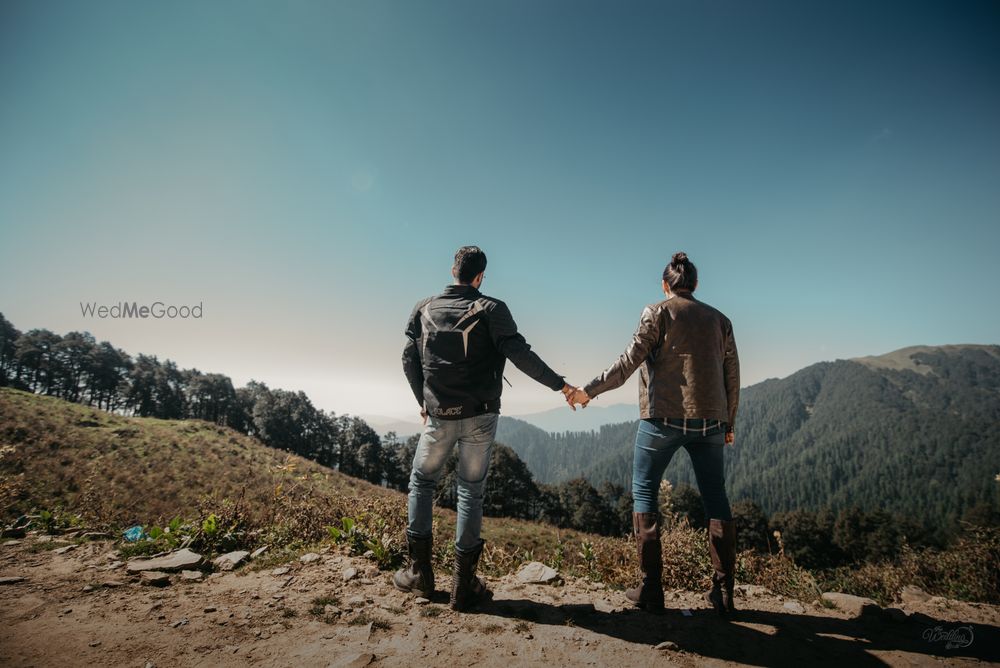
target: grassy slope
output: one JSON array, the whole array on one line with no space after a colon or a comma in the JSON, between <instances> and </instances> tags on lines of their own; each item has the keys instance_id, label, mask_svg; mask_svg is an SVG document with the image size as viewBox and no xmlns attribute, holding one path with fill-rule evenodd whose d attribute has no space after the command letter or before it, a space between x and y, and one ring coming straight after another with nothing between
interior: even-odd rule
<instances>
[{"instance_id":1,"label":"grassy slope","mask_svg":"<svg viewBox=\"0 0 1000 668\"><path fill-rule=\"evenodd\" d=\"M250 512L263 518L273 511L276 492L308 498L313 506L329 505L333 521L338 513L375 505L391 507L400 523L405 521L405 495L345 475L295 455L267 447L257 440L215 424L194 420L177 421L124 417L58 399L0 387L0 514L6 518L36 509L62 508L74 512L83 512L118 525L164 523L172 517L196 517L198 507L215 508L222 499L236 499L241 493ZM484 535L492 542L523 554L553 551L559 539L579 541L579 534L535 523L499 518L486 518ZM450 535L455 516L451 510L435 510L442 537Z\"/></svg>"},{"instance_id":2,"label":"grassy slope","mask_svg":"<svg viewBox=\"0 0 1000 668\"><path fill-rule=\"evenodd\" d=\"M3 498L5 515L35 507L80 509L84 503L101 503L116 516L145 522L188 514L206 497L236 498L244 487L250 504L266 504L277 485L308 482L311 489L329 494L388 494L392 493L348 477L297 456L263 446L260 442L227 428L196 420L172 421L149 418L128 418L56 399L0 387L0 472L6 482L18 482L16 498Z\"/></svg>"}]
</instances>

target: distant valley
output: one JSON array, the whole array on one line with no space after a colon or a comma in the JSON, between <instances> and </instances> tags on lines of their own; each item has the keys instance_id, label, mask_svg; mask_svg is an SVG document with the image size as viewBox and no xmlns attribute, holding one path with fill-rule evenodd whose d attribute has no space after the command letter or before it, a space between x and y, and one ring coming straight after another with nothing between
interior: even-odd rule
<instances>
[{"instance_id":1,"label":"distant valley","mask_svg":"<svg viewBox=\"0 0 1000 668\"><path fill-rule=\"evenodd\" d=\"M600 406L596 402L591 404L584 410L579 408L574 412L567 407L559 395L556 395L558 406L549 410L528 414L510 416L511 419L526 423L545 432L583 431L598 430L604 425L620 423L635 419L638 415L638 405L622 404L615 404L608 406ZM390 416L365 414L360 416L382 436L392 431L399 437L403 438L419 433L422 427L417 419L408 420Z\"/></svg>"},{"instance_id":2,"label":"distant valley","mask_svg":"<svg viewBox=\"0 0 1000 668\"><path fill-rule=\"evenodd\" d=\"M751 498L770 513L802 508L859 506L897 511L929 523L952 523L979 501L1000 505L1000 450L995 443L1000 426L1000 346L982 345L907 348L886 355L818 363L782 379L767 380L742 390L736 446L727 452L727 478L731 499ZM605 481L629 486L636 420L602 426L599 430L552 434L522 420L503 417L497 439L515 450L540 482L558 482L582 476L595 485ZM695 483L686 454L679 453L665 475L673 482Z\"/></svg>"}]
</instances>

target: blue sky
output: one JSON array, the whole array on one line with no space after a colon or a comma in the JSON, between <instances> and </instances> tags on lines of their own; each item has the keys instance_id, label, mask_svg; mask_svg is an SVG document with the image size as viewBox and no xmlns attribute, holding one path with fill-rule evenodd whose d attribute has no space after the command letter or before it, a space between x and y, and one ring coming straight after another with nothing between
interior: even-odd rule
<instances>
[{"instance_id":1,"label":"blue sky","mask_svg":"<svg viewBox=\"0 0 1000 668\"><path fill-rule=\"evenodd\" d=\"M612 361L628 341L643 305L660 299L659 276L672 251L686 250L702 273L699 294L734 320L746 383L785 375L816 361L880 353L912 344L1000 343L1000 262L1000 9L996 3L785 2L9 2L0 7L0 312L22 329L87 330L133 353L148 352L194 367L308 392L317 404L333 411L407 415L414 407L399 366L403 326L413 302L444 287L455 247L478 243L490 256L484 291L507 301L533 348L572 382L583 383ZM205 303L201 321L102 321L82 318L79 301ZM514 371L505 397L508 413L558 407L557 396ZM606 400L635 402L634 381Z\"/></svg>"}]
</instances>

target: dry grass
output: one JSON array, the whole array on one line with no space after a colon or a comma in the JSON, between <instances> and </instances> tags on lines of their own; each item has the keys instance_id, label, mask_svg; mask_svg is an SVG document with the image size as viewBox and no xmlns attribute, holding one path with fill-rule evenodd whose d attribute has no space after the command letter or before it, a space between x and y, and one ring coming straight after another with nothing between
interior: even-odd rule
<instances>
[{"instance_id":1,"label":"dry grass","mask_svg":"<svg viewBox=\"0 0 1000 668\"><path fill-rule=\"evenodd\" d=\"M371 624L373 630L387 630L391 629L391 624L387 621L372 615L369 611L364 611L347 620L347 624L351 626L361 626Z\"/></svg>"},{"instance_id":2,"label":"dry grass","mask_svg":"<svg viewBox=\"0 0 1000 668\"><path fill-rule=\"evenodd\" d=\"M89 526L115 530L134 524L163 526L171 517L183 517L199 550L213 551L270 545L269 551L253 568L271 568L330 538L327 528L350 516L366 539L381 541L396 558L405 551L406 498L403 494L348 477L297 456L271 449L248 437L210 423L121 417L60 400L0 387L0 514L7 518L46 508L80 514ZM765 586L778 593L809 601L825 590L841 590L890 602L904 584L916 584L931 593L968 600L999 602L1000 595L1000 535L996 531L971 535L946 552L907 552L896 562L812 575L781 555L740 554L736 580ZM633 540L595 536L521 520L485 517L483 535L487 542L479 567L487 576L510 574L527 560L543 561L566 575L584 576L618 588L633 585L638 574ZM663 531L664 585L670 589L701 590L709 585L710 562L705 532L694 530L682 522ZM435 510L434 545L435 568L449 573L454 563L454 511ZM160 541L124 546L125 552L157 551L165 546ZM197 529L213 516L221 531L211 536ZM441 614L437 607L424 607L420 615ZM77 518L52 520L67 523Z\"/></svg>"},{"instance_id":3,"label":"dry grass","mask_svg":"<svg viewBox=\"0 0 1000 668\"><path fill-rule=\"evenodd\" d=\"M255 537L279 546L325 538L325 526L344 516L357 516L376 506L401 503L397 493L342 475L313 462L262 445L257 440L208 422L122 417L77 404L0 387L0 515L8 518L42 509L61 509L82 515L88 525L115 529L136 524L162 526L172 518L199 519L210 514L237 516L247 530L257 529Z\"/></svg>"},{"instance_id":4,"label":"dry grass","mask_svg":"<svg viewBox=\"0 0 1000 668\"><path fill-rule=\"evenodd\" d=\"M314 492L326 496L392 496L392 492L340 475L311 461L263 446L257 440L204 421L172 421L149 418L126 418L65 401L0 387L0 470L4 483L0 491L0 511L6 517L39 508L72 508L118 526L142 523L163 523L176 516L187 516L206 501L237 498L245 488L248 507L266 514L275 496Z\"/></svg>"},{"instance_id":5,"label":"dry grass","mask_svg":"<svg viewBox=\"0 0 1000 668\"><path fill-rule=\"evenodd\" d=\"M1000 529L976 528L962 534L955 545L943 551L904 549L902 556L891 563L865 564L855 568L842 568L816 574L825 591L841 591L872 598L885 605L895 602L903 585L915 585L931 593L969 601L1000 603Z\"/></svg>"}]
</instances>

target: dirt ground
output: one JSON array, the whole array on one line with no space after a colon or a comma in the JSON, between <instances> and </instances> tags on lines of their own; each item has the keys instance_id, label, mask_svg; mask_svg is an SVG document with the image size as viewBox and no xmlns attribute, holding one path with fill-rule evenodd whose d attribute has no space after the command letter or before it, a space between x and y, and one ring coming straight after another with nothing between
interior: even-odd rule
<instances>
[{"instance_id":1,"label":"dirt ground","mask_svg":"<svg viewBox=\"0 0 1000 668\"><path fill-rule=\"evenodd\" d=\"M45 538L31 535L17 542L0 545L0 578L25 578L0 585L0 665L7 666L381 666L485 666L780 665L895 666L1000 662L1000 608L936 598L890 610L868 607L860 614L786 599L756 587L740 587L738 619L728 622L719 619L694 592L667 592L667 614L656 616L629 607L623 593L574 577L555 585L520 583L514 575L488 581L495 599L474 613L453 613L447 606L448 576L439 574L435 599L426 604L392 588L389 573L376 570L367 560L329 551L308 564L299 561L207 575L203 581L186 581L176 573L165 587L144 586L124 569L110 541L87 542L60 554L39 544ZM348 568L357 569L357 576L344 580Z\"/></svg>"}]
</instances>

